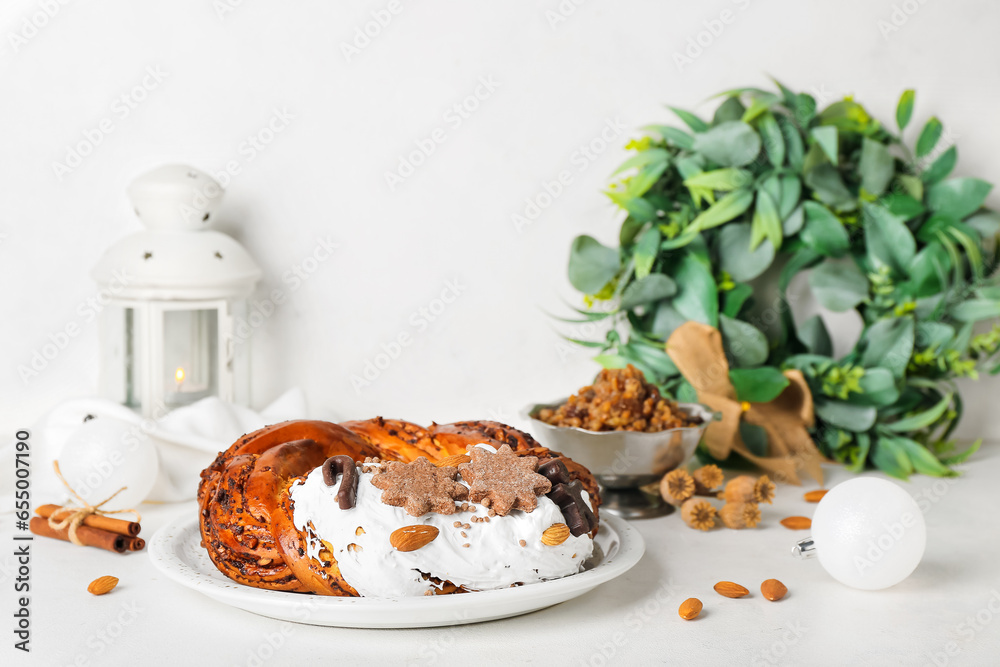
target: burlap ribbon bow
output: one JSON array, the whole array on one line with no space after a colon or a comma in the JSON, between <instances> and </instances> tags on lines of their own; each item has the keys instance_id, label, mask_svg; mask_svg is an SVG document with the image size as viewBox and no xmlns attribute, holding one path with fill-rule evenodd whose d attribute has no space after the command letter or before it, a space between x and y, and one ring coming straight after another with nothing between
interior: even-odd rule
<instances>
[{"instance_id":1,"label":"burlap ribbon bow","mask_svg":"<svg viewBox=\"0 0 1000 667\"><path fill-rule=\"evenodd\" d=\"M814 425L813 401L808 385L800 371L788 370L783 373L790 383L776 399L768 403L752 403L739 401L729 377L729 367L723 347L721 334L716 328L690 320L675 330L666 343L666 351L682 375L696 390L699 401L722 415L722 419L709 425L706 431L704 441L709 452L715 459L724 460L733 451L772 474L777 480L801 484L798 473L801 469L823 484L822 458L807 430ZM742 439L739 428L741 419L763 428L767 435L769 456L758 456L751 452Z\"/></svg>"}]
</instances>

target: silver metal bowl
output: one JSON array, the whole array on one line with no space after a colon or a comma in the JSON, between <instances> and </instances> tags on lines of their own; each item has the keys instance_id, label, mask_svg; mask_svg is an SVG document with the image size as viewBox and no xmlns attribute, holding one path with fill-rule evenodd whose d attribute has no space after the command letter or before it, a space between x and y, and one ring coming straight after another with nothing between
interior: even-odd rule
<instances>
[{"instance_id":1,"label":"silver metal bowl","mask_svg":"<svg viewBox=\"0 0 1000 667\"><path fill-rule=\"evenodd\" d=\"M566 455L590 469L605 491L622 492L629 495L602 493L609 510L626 518L639 518L662 515L671 512L671 507L655 498L638 499L639 487L657 482L668 472L685 464L693 454L708 424L716 418L715 413L701 404L679 403L678 407L689 416L702 420L698 425L654 432L613 431L599 432L573 427L553 426L538 419L537 414L544 408L556 408L567 401L564 399L556 402L530 405L522 415L531 421L533 435L545 446Z\"/></svg>"}]
</instances>

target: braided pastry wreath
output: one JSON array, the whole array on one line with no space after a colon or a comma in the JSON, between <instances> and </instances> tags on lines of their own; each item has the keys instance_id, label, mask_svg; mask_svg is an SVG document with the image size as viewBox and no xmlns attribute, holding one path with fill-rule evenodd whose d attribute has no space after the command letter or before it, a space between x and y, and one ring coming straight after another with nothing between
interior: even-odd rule
<instances>
[{"instance_id":1,"label":"braided pastry wreath","mask_svg":"<svg viewBox=\"0 0 1000 667\"><path fill-rule=\"evenodd\" d=\"M507 444L516 455L537 457L540 466L557 459L565 465L572 481L578 481L589 495L596 516L600 502L597 481L586 467L543 447L528 434L497 422L473 421L423 427L409 422L379 418L339 424L320 421L298 420L272 425L243 436L202 472L198 495L202 543L216 567L231 580L248 586L273 590L356 597L358 593L345 581L332 554L316 560L307 553L308 536L293 523L289 495L290 486L334 456L348 456L359 464L369 457L407 463L425 456L431 463L466 453L466 446L484 443L498 448ZM459 592L460 588L444 581L439 593Z\"/></svg>"}]
</instances>

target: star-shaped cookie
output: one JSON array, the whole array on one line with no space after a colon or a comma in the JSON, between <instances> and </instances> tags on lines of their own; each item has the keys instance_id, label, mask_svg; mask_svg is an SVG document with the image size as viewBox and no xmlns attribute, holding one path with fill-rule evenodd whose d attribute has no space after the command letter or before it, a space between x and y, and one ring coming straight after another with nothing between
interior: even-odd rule
<instances>
[{"instance_id":1,"label":"star-shaped cookie","mask_svg":"<svg viewBox=\"0 0 1000 667\"><path fill-rule=\"evenodd\" d=\"M461 464L458 468L464 481L469 484L469 499L489 507L498 515L504 516L514 509L520 509L531 513L537 506L537 496L549 492L551 488L550 480L536 472L538 457L516 456L508 445L503 445L494 453L482 447L469 448L470 462Z\"/></svg>"},{"instance_id":2,"label":"star-shaped cookie","mask_svg":"<svg viewBox=\"0 0 1000 667\"><path fill-rule=\"evenodd\" d=\"M458 472L456 467L436 467L425 457L421 457L410 463L392 462L383 462L371 481L372 485L383 490L381 501L385 504L404 508L407 513L413 516L420 516L428 512L435 512L443 514L452 514L456 512L455 501L467 498L469 489L455 480Z\"/></svg>"}]
</instances>

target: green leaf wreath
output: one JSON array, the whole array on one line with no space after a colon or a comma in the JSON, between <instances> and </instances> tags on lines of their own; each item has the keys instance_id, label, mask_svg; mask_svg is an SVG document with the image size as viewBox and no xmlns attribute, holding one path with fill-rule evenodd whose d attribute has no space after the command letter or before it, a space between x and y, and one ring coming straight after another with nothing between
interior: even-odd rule
<instances>
[{"instance_id":1,"label":"green leaf wreath","mask_svg":"<svg viewBox=\"0 0 1000 667\"><path fill-rule=\"evenodd\" d=\"M801 369L814 395L817 424L813 436L822 452L856 472L870 465L902 479L915 472L937 476L954 475L950 466L966 459L980 443L958 454L950 437L963 411L954 378L976 376L980 368L995 374L1000 327L976 334L974 324L1000 316L1000 284L990 277L996 265L1000 215L983 207L992 185L974 177L947 178L958 161L956 146L941 145L942 123L932 117L919 133L912 152L901 137L913 113L914 91L904 92L896 110L897 135L849 97L819 110L813 97L778 84L778 94L751 87L727 91L710 122L684 110L671 108L686 127L648 125L645 136L627 145L634 154L620 166L606 195L625 212L616 249L587 236L574 239L567 271L572 285L587 296L576 322L605 322L607 335L601 341L571 340L601 350L596 360L606 367L637 366L668 395L694 401L694 392L665 353L664 343L676 326L693 319L721 330L739 400L771 401L787 384L780 370ZM864 327L850 354L833 359L831 337L819 315L795 323L787 303L787 290L794 277L805 270L813 297L830 312L858 311ZM750 449L767 448L761 433L742 432Z\"/></svg>"}]
</instances>

